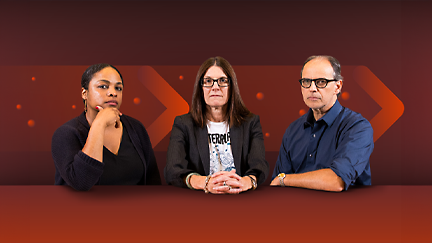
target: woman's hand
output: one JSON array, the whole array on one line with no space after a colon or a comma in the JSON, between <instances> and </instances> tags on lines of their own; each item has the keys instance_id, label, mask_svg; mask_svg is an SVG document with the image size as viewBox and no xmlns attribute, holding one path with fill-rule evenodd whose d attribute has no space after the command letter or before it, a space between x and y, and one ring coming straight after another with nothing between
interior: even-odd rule
<instances>
[{"instance_id":1,"label":"woman's hand","mask_svg":"<svg viewBox=\"0 0 432 243\"><path fill-rule=\"evenodd\" d=\"M206 187L209 192L213 194L238 194L241 192L246 191L252 188L252 184L251 180L249 176L240 177L240 176L236 174L236 170L234 169L229 172L225 171L216 172L210 177ZM193 175L190 179L190 183L193 188L198 189L205 190L205 180L206 176L201 176Z\"/></svg>"},{"instance_id":2,"label":"woman's hand","mask_svg":"<svg viewBox=\"0 0 432 243\"><path fill-rule=\"evenodd\" d=\"M92 123L91 122L90 128L86 142L82 150L82 152L95 159L102 163L103 159L103 150L105 129L110 126L114 126L118 129L120 126L120 120L121 112L116 108L109 107L104 109L99 106L96 107L99 111Z\"/></svg>"},{"instance_id":3,"label":"woman's hand","mask_svg":"<svg viewBox=\"0 0 432 243\"><path fill-rule=\"evenodd\" d=\"M120 116L123 114L116 108L112 107L105 108L105 109L100 106L96 106L96 109L99 111L93 123L104 125L106 127L113 125L117 128L119 127L120 120Z\"/></svg>"},{"instance_id":4,"label":"woman's hand","mask_svg":"<svg viewBox=\"0 0 432 243\"><path fill-rule=\"evenodd\" d=\"M234 169L229 172L223 171L217 172L212 175L208 187L207 185L208 190L212 193L219 194L237 194L241 192L246 191L252 188L252 183L250 177L248 176L241 177L235 173L237 171Z\"/></svg>"}]
</instances>

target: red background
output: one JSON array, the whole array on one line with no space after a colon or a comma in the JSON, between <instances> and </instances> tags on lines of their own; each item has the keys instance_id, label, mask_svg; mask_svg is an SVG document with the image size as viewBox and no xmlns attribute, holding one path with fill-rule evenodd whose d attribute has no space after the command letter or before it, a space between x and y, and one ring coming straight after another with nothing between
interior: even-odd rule
<instances>
[{"instance_id":1,"label":"red background","mask_svg":"<svg viewBox=\"0 0 432 243\"><path fill-rule=\"evenodd\" d=\"M264 133L269 132L270 136L266 138L266 156L272 172L277 155L273 144L279 144L286 127L298 117L298 110L305 109L297 81L301 65L309 55L324 54L335 56L342 63L342 75L346 77L344 91L350 92L350 99L340 101L344 105L360 112L369 120L381 109L344 71L344 66L367 66L405 105L404 114L377 140L370 160L374 185L432 185L429 139L432 133L427 124L432 117L429 111L431 83L428 79L430 75L432 32L432 2L425 1L238 1L0 1L0 78L2 86L3 115L0 121L0 185L51 185L54 181L54 167L50 152L51 137L56 128L82 111L80 95L80 77L87 66L100 62L106 62L119 67L124 77L125 88L122 112L139 119L148 127L165 108L139 81L133 72L127 71L134 66L150 65L189 103L191 99L192 83L199 65L209 57L218 55L227 59L234 67L237 74L242 96L250 110L261 116ZM169 138L169 133L155 148L159 166L162 172ZM288 67L294 70L274 78L274 73L257 72L253 66ZM264 99L260 101L255 98L257 92L264 92ZM33 128L26 125L29 119L36 120ZM140 97L141 102L138 106L132 102L135 97ZM280 94L285 88L287 93ZM19 111L16 104L21 104Z\"/></svg>"},{"instance_id":2,"label":"red background","mask_svg":"<svg viewBox=\"0 0 432 243\"><path fill-rule=\"evenodd\" d=\"M430 13L432 3L412 1L238 1L78 1L0 1L0 64L2 72L4 118L0 120L2 139L0 143L0 184L52 184L53 167L50 152L50 138L56 128L81 112L80 89L80 77L86 66L100 62L106 62L117 66L150 65L187 101L191 100L192 82L198 70L181 69L181 65L198 66L209 57L219 55L225 57L234 66L300 66L309 55L320 54L334 55L343 65L362 65L368 67L406 106L401 118L376 141L371 163L374 184L431 184L428 137L432 135L423 123L431 119L428 107L428 92L432 83L427 81L429 70L432 38ZM259 80L254 77L254 68L236 70L242 95L248 107L262 117L264 134L269 127L278 126L267 139L279 144L285 128L297 117L299 109L304 109L296 77L289 77L267 78L262 72ZM164 110L163 104L156 102L142 102L136 109L132 101L134 97L152 97L134 76L125 76L124 113L139 118L145 115L154 119ZM343 89L350 91L350 99L343 104L362 113L369 119L368 108L376 114L380 108L351 80L347 78ZM156 148L159 163L163 168L168 135ZM42 66L44 73L23 71L23 66ZM273 166L278 154L267 149L267 158ZM273 95L271 91L286 88L292 95ZM255 98L256 92L263 92L265 96L261 103ZM35 127L27 126L28 119L35 119ZM178 70L163 68L167 66L178 66ZM75 72L61 72L71 67ZM178 75L185 75L183 82L178 79ZM16 109L17 104L23 105L21 110ZM10 64L18 67L14 69L9 68ZM74 103L77 109L70 109Z\"/></svg>"}]
</instances>

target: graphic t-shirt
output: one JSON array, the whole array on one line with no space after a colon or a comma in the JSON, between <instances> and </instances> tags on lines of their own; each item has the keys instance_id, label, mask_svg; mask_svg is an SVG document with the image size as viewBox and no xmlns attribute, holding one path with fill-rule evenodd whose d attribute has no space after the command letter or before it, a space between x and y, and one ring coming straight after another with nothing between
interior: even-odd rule
<instances>
[{"instance_id":1,"label":"graphic t-shirt","mask_svg":"<svg viewBox=\"0 0 432 243\"><path fill-rule=\"evenodd\" d=\"M235 168L231 147L230 139L229 126L227 122L215 122L207 121L208 139L209 143L210 159L210 175L216 172L221 171L230 171Z\"/></svg>"}]
</instances>

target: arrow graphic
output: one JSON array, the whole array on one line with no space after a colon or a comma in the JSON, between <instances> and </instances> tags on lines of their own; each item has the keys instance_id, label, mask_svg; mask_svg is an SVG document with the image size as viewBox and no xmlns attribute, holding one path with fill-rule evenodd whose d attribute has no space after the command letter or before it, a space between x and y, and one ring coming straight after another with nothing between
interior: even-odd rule
<instances>
[{"instance_id":1,"label":"arrow graphic","mask_svg":"<svg viewBox=\"0 0 432 243\"><path fill-rule=\"evenodd\" d=\"M171 130L172 126L174 120L176 116L184 114L189 111L189 106L187 102L164 80L152 67L148 66L142 66L139 71L138 77L142 84L167 108L147 129L148 134L151 140L153 149Z\"/></svg>"},{"instance_id":2,"label":"arrow graphic","mask_svg":"<svg viewBox=\"0 0 432 243\"><path fill-rule=\"evenodd\" d=\"M401 100L398 99L395 94L392 93L367 67L363 66L359 66L354 69L353 74L355 80L371 97L378 105L382 108L380 112L373 117L370 122L374 130L374 142L383 135L385 131L389 129L402 115L404 111L404 106Z\"/></svg>"}]
</instances>

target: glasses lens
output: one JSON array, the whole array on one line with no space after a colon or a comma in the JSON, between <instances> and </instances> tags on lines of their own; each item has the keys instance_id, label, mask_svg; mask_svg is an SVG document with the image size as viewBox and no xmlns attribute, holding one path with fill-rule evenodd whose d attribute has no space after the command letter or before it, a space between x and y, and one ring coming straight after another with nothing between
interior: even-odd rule
<instances>
[{"instance_id":1,"label":"glasses lens","mask_svg":"<svg viewBox=\"0 0 432 243\"><path fill-rule=\"evenodd\" d=\"M209 78L204 78L203 81L203 86L206 87L211 87L213 84L213 80Z\"/></svg>"},{"instance_id":2,"label":"glasses lens","mask_svg":"<svg viewBox=\"0 0 432 243\"><path fill-rule=\"evenodd\" d=\"M317 79L316 78L315 83L318 88L325 88L327 85L327 80L325 79Z\"/></svg>"},{"instance_id":3,"label":"glasses lens","mask_svg":"<svg viewBox=\"0 0 432 243\"><path fill-rule=\"evenodd\" d=\"M306 88L310 87L311 83L311 80L309 79L301 79L300 82L302 87Z\"/></svg>"},{"instance_id":4,"label":"glasses lens","mask_svg":"<svg viewBox=\"0 0 432 243\"><path fill-rule=\"evenodd\" d=\"M218 80L218 84L220 87L224 87L228 86L228 82L229 82L227 78L219 78Z\"/></svg>"}]
</instances>

